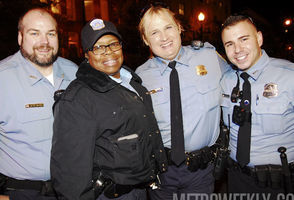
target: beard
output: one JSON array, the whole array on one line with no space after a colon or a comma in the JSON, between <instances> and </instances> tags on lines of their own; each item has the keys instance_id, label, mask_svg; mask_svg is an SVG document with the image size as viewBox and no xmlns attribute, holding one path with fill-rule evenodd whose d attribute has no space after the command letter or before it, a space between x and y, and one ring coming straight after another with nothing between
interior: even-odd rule
<instances>
[{"instance_id":1,"label":"beard","mask_svg":"<svg viewBox=\"0 0 294 200\"><path fill-rule=\"evenodd\" d=\"M58 52L57 51L54 55L53 49L54 48L48 45L42 45L40 46L34 46L33 49L33 53L31 54L26 51L21 45L20 48L20 49L22 56L28 59L35 64L41 67L47 67L51 65L56 61L58 56ZM52 53L46 57L43 57L45 58L39 56L34 52L39 49L44 49L51 50Z\"/></svg>"}]
</instances>

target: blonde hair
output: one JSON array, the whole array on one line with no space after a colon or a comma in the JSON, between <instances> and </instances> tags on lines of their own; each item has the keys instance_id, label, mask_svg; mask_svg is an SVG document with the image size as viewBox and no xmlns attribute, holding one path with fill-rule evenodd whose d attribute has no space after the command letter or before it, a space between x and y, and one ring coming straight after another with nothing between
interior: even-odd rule
<instances>
[{"instance_id":1,"label":"blonde hair","mask_svg":"<svg viewBox=\"0 0 294 200\"><path fill-rule=\"evenodd\" d=\"M152 6L151 4L151 6L144 14L140 21L139 26L138 24L138 29L140 33L142 39L144 40L146 37L146 29L145 25L149 22L151 21L152 17L156 15L159 16L166 14L166 15L170 16L177 26L179 27L180 31L183 31L183 28L178 19L176 19L175 15L172 11L167 8L165 8L161 6Z\"/></svg>"}]
</instances>

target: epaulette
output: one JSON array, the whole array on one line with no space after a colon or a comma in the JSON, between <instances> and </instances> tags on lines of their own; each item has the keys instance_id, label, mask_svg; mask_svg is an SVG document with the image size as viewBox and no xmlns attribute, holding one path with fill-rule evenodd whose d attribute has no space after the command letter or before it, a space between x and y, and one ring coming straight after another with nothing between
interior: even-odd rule
<instances>
[{"instance_id":1,"label":"epaulette","mask_svg":"<svg viewBox=\"0 0 294 200\"><path fill-rule=\"evenodd\" d=\"M294 63L293 63L288 60L277 58L270 58L270 65L275 67L287 69L293 71L294 69Z\"/></svg>"}]
</instances>

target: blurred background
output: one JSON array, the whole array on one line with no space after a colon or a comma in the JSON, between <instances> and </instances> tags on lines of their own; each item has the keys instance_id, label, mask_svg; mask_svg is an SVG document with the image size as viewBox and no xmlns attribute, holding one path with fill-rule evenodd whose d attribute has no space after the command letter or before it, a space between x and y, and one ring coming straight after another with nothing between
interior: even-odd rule
<instances>
[{"instance_id":1,"label":"blurred background","mask_svg":"<svg viewBox=\"0 0 294 200\"><path fill-rule=\"evenodd\" d=\"M82 61L83 57L80 40L80 33L81 29L85 23L95 17L111 21L116 24L124 39L124 43L125 64L134 69L135 69L149 58L149 51L140 38L137 28L139 21L139 12L151 2L147 0L0 0L0 24L1 28L0 33L0 60L16 52L19 48L17 42L17 25L19 17L29 8L37 6L45 7L51 10L54 14L58 21L59 25L60 55L73 61L78 64ZM249 15L254 19L264 36L264 43L263 47L267 52L269 56L287 59L294 62L294 27L293 23L294 17L294 0L270 1L264 0L162 0L177 16L180 20L185 30L182 35L183 43L188 46L192 40L198 40L207 41L214 45L219 53L225 57L224 52L220 38L220 27L225 18L234 13L241 13Z\"/></svg>"}]
</instances>

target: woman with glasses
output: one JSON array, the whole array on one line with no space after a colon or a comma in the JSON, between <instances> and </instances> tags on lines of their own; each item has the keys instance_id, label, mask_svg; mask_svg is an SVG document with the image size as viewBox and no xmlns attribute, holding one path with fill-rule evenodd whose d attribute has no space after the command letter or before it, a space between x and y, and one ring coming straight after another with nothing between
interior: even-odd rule
<instances>
[{"instance_id":1,"label":"woman with glasses","mask_svg":"<svg viewBox=\"0 0 294 200\"><path fill-rule=\"evenodd\" d=\"M155 186L157 174L166 170L166 159L161 138L153 112L150 95L141 84L141 79L132 71L123 64L122 39L116 28L111 22L98 19L93 19L84 26L81 33L82 45L86 60L81 64L77 73L77 78L59 98L54 105L54 130L51 163L51 168L53 185L60 199L97 199L101 200L114 198L120 200L142 200L146 199L145 188L150 185Z\"/></svg>"}]
</instances>

